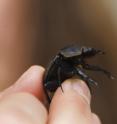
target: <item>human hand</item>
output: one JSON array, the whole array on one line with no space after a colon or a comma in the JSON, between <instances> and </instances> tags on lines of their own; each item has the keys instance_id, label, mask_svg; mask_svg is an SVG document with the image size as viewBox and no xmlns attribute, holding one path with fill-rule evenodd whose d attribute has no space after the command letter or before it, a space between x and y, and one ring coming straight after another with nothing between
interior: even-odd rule
<instances>
[{"instance_id":1,"label":"human hand","mask_svg":"<svg viewBox=\"0 0 117 124\"><path fill-rule=\"evenodd\" d=\"M0 94L0 120L1 124L101 124L99 119L96 115L91 112L90 103L91 96L89 90L87 86L83 81L76 79L70 79L65 81L62 85L62 86L64 90L64 94L59 87L58 90L57 90L50 105L50 108L48 113L44 104L45 99L44 95L43 86L42 81L43 83L43 78L44 70L42 67L38 66L32 66L29 70L24 73L18 81L10 87L6 89L2 92Z\"/></svg>"}]
</instances>

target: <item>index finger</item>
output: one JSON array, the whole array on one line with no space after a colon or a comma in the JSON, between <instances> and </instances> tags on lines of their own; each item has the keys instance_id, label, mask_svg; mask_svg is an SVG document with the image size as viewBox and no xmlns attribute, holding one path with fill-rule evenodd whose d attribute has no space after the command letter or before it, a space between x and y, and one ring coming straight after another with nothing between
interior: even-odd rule
<instances>
[{"instance_id":1,"label":"index finger","mask_svg":"<svg viewBox=\"0 0 117 124\"><path fill-rule=\"evenodd\" d=\"M34 65L36 66L31 66L16 82L8 88L6 89L2 92L1 91L1 95L0 93L1 97L7 96L7 95L19 92L26 92L31 94L35 96L41 100L42 102L44 99L44 94L43 96L44 91L43 90L43 86L42 81L43 83L44 68L40 66L38 66Z\"/></svg>"}]
</instances>

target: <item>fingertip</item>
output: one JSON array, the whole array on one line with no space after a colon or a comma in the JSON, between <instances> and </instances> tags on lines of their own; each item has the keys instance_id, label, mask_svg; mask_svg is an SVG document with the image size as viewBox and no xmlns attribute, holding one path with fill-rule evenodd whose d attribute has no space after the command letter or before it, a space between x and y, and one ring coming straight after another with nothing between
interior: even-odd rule
<instances>
[{"instance_id":1,"label":"fingertip","mask_svg":"<svg viewBox=\"0 0 117 124\"><path fill-rule=\"evenodd\" d=\"M65 81L62 83L63 92L60 87L58 88L54 95L53 99L52 100L52 104L54 100L54 103L58 102L57 103L59 102L57 101L61 101L60 103L64 101L69 101L68 103L72 102L71 103L73 104L75 102L80 104L78 105L83 104L81 105L90 107L91 96L90 91L88 87L84 81L77 79L69 79Z\"/></svg>"},{"instance_id":2,"label":"fingertip","mask_svg":"<svg viewBox=\"0 0 117 124\"><path fill-rule=\"evenodd\" d=\"M84 80L76 79L69 79L65 81L64 81L62 85L63 89L67 92L75 93L76 95L81 97L83 100L89 104L90 104L91 98L90 90L89 89L86 83L87 82L82 81Z\"/></svg>"},{"instance_id":3,"label":"fingertip","mask_svg":"<svg viewBox=\"0 0 117 124\"><path fill-rule=\"evenodd\" d=\"M15 84L21 83L21 81L23 81L24 79L24 81L29 79L29 81L41 79L40 77L41 77L44 72L45 69L41 66L35 65L32 66L22 74L20 78L17 80Z\"/></svg>"},{"instance_id":4,"label":"fingertip","mask_svg":"<svg viewBox=\"0 0 117 124\"><path fill-rule=\"evenodd\" d=\"M12 85L12 86L7 89L3 91L2 95L7 95L11 93L20 92L27 92L32 94L37 97L41 100L43 101L44 97L43 92L43 80L44 70L45 70L42 66L34 65L32 66L25 72L24 73L16 82L16 83Z\"/></svg>"},{"instance_id":5,"label":"fingertip","mask_svg":"<svg viewBox=\"0 0 117 124\"><path fill-rule=\"evenodd\" d=\"M38 70L42 72L46 71L45 70L45 68L43 66L39 65L33 65L28 69L31 70Z\"/></svg>"},{"instance_id":6,"label":"fingertip","mask_svg":"<svg viewBox=\"0 0 117 124\"><path fill-rule=\"evenodd\" d=\"M25 91L30 93L40 98L41 99L43 99L44 95L43 94L43 79L44 71L45 69L41 66L34 65L30 67L21 77L14 85L15 92L16 91Z\"/></svg>"}]
</instances>

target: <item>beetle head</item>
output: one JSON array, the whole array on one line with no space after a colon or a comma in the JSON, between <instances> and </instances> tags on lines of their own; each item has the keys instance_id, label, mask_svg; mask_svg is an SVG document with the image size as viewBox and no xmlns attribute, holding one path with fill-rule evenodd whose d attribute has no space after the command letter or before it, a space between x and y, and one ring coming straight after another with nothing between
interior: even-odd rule
<instances>
[{"instance_id":1,"label":"beetle head","mask_svg":"<svg viewBox=\"0 0 117 124\"><path fill-rule=\"evenodd\" d=\"M104 54L106 52L101 51L101 50L89 47L82 47L82 56L88 58L88 57L92 57L96 55L97 54Z\"/></svg>"}]
</instances>

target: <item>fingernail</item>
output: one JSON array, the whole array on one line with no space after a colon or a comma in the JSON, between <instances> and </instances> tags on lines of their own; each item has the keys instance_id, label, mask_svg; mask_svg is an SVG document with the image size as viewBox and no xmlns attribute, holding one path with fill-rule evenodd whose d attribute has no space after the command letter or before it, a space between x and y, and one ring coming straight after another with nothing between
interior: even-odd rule
<instances>
[{"instance_id":1,"label":"fingernail","mask_svg":"<svg viewBox=\"0 0 117 124\"><path fill-rule=\"evenodd\" d=\"M70 80L66 80L63 85L63 91L65 88L65 91L71 90L69 91L76 91L74 92L78 93L78 95L79 95L89 104L90 104L91 96L89 89L87 85L84 81L77 79L68 79Z\"/></svg>"}]
</instances>

